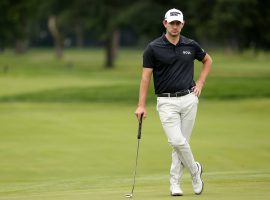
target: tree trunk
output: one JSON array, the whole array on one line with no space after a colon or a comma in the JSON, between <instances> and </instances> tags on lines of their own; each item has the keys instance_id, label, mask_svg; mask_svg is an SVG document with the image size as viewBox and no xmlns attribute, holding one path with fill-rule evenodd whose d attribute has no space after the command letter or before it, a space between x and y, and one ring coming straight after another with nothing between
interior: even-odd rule
<instances>
[{"instance_id":1,"label":"tree trunk","mask_svg":"<svg viewBox=\"0 0 270 200\"><path fill-rule=\"evenodd\" d=\"M56 53L56 57L60 59L62 57L63 53L63 46L59 30L57 20L57 16L49 16L48 23L48 28L50 32L51 33L54 40L54 44Z\"/></svg>"},{"instance_id":2,"label":"tree trunk","mask_svg":"<svg viewBox=\"0 0 270 200\"><path fill-rule=\"evenodd\" d=\"M117 55L117 51L119 46L119 41L120 35L119 30L115 29L107 36L106 45L106 68L113 68L114 66L114 62Z\"/></svg>"}]
</instances>

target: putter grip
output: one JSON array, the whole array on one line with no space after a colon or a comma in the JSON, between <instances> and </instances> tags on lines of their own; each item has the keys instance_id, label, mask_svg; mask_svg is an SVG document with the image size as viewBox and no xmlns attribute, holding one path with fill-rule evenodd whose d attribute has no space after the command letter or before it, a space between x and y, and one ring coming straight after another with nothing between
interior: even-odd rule
<instances>
[{"instance_id":1,"label":"putter grip","mask_svg":"<svg viewBox=\"0 0 270 200\"><path fill-rule=\"evenodd\" d=\"M141 139L141 132L142 126L143 114L145 113L142 113L139 120L139 125L138 132L137 139Z\"/></svg>"}]
</instances>

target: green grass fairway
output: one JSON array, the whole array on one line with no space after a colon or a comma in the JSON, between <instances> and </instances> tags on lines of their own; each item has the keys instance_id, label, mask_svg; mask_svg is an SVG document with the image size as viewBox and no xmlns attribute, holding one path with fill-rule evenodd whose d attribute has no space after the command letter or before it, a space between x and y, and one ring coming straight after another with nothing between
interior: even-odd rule
<instances>
[{"instance_id":1,"label":"green grass fairway","mask_svg":"<svg viewBox=\"0 0 270 200\"><path fill-rule=\"evenodd\" d=\"M1 133L0 148L0 199L16 199L25 200L48 199L60 199L67 200L72 199L111 200L124 199L124 193L129 193L131 189L136 146L137 123L133 114L134 110L134 105L97 104L53 104L1 103L0 108ZM201 100L197 122L192 139L192 147L197 159L201 161L204 167L205 190L202 196L193 195L189 175L185 175L183 181L183 188L185 195L180 199L204 199L209 200L224 199L269 199L270 192L269 135L269 121L270 99L257 99L255 100L216 101ZM135 190L136 199L150 200L171 199L168 193L168 173L170 162L170 148L163 133L154 105L149 105L149 118L144 121L139 160L137 184Z\"/></svg>"},{"instance_id":2,"label":"green grass fairway","mask_svg":"<svg viewBox=\"0 0 270 200\"><path fill-rule=\"evenodd\" d=\"M0 54L0 200L117 200L125 199L124 194L130 192L133 181L133 174L136 152L138 123L134 115L137 103L141 68L142 50L120 49L115 69L104 69L104 51L100 49L65 50L63 60L56 60L52 51L44 49L34 49L23 55L18 56L8 50ZM205 191L200 197L193 194L190 177L186 171L183 179L182 187L185 195L176 199L228 200L268 200L270 195L270 133L270 80L269 53L259 53L255 56L250 52L239 54L224 54L220 52L213 52L214 65L200 98L199 110L191 142L191 146L195 156L202 164L204 168ZM163 132L155 107L156 99L151 85L148 98L148 118L144 121L142 135L134 199L143 200L158 200L175 199L169 196L169 173L171 149ZM197 77L200 70L198 61L195 68Z\"/></svg>"}]
</instances>

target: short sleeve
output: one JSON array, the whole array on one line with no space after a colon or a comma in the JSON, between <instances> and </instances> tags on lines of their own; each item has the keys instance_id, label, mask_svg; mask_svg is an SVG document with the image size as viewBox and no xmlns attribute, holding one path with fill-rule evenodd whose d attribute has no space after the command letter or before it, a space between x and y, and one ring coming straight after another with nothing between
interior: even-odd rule
<instances>
[{"instance_id":1,"label":"short sleeve","mask_svg":"<svg viewBox=\"0 0 270 200\"><path fill-rule=\"evenodd\" d=\"M143 67L146 68L154 68L154 56L153 51L150 45L148 45L144 51L143 58Z\"/></svg>"},{"instance_id":2,"label":"short sleeve","mask_svg":"<svg viewBox=\"0 0 270 200\"><path fill-rule=\"evenodd\" d=\"M206 54L207 53L203 50L205 49L202 49L198 43L194 41L195 49L195 59L200 60L198 61L202 61L204 58Z\"/></svg>"}]
</instances>

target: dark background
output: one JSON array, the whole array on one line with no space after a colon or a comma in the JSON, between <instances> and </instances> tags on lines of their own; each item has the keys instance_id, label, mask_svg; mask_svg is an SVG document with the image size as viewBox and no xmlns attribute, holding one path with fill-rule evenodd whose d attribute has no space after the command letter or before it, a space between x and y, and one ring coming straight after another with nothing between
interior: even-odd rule
<instances>
[{"instance_id":1,"label":"dark background","mask_svg":"<svg viewBox=\"0 0 270 200\"><path fill-rule=\"evenodd\" d=\"M123 1L119 0L48 0L44 1L32 0L1 0L0 5L0 48L2 52L7 48L13 48L18 53L23 53L32 47L55 47L57 57L61 58L64 48L76 47L80 48L87 47L104 47L106 50L106 66L113 67L115 56L119 47L143 47L151 40L161 35L164 30L162 23L165 13L168 9L175 8L179 9L184 13L184 17L186 24L182 34L194 39L200 43L206 48L221 48L227 51L236 51L241 53L247 49L252 49L254 52L270 50L270 18L268 11L270 5L270 1L262 0L191 0L187 1L175 0L169 0L165 1L157 0L139 0L135 1L127 0ZM52 28L48 28L49 21L53 24Z\"/></svg>"}]
</instances>

